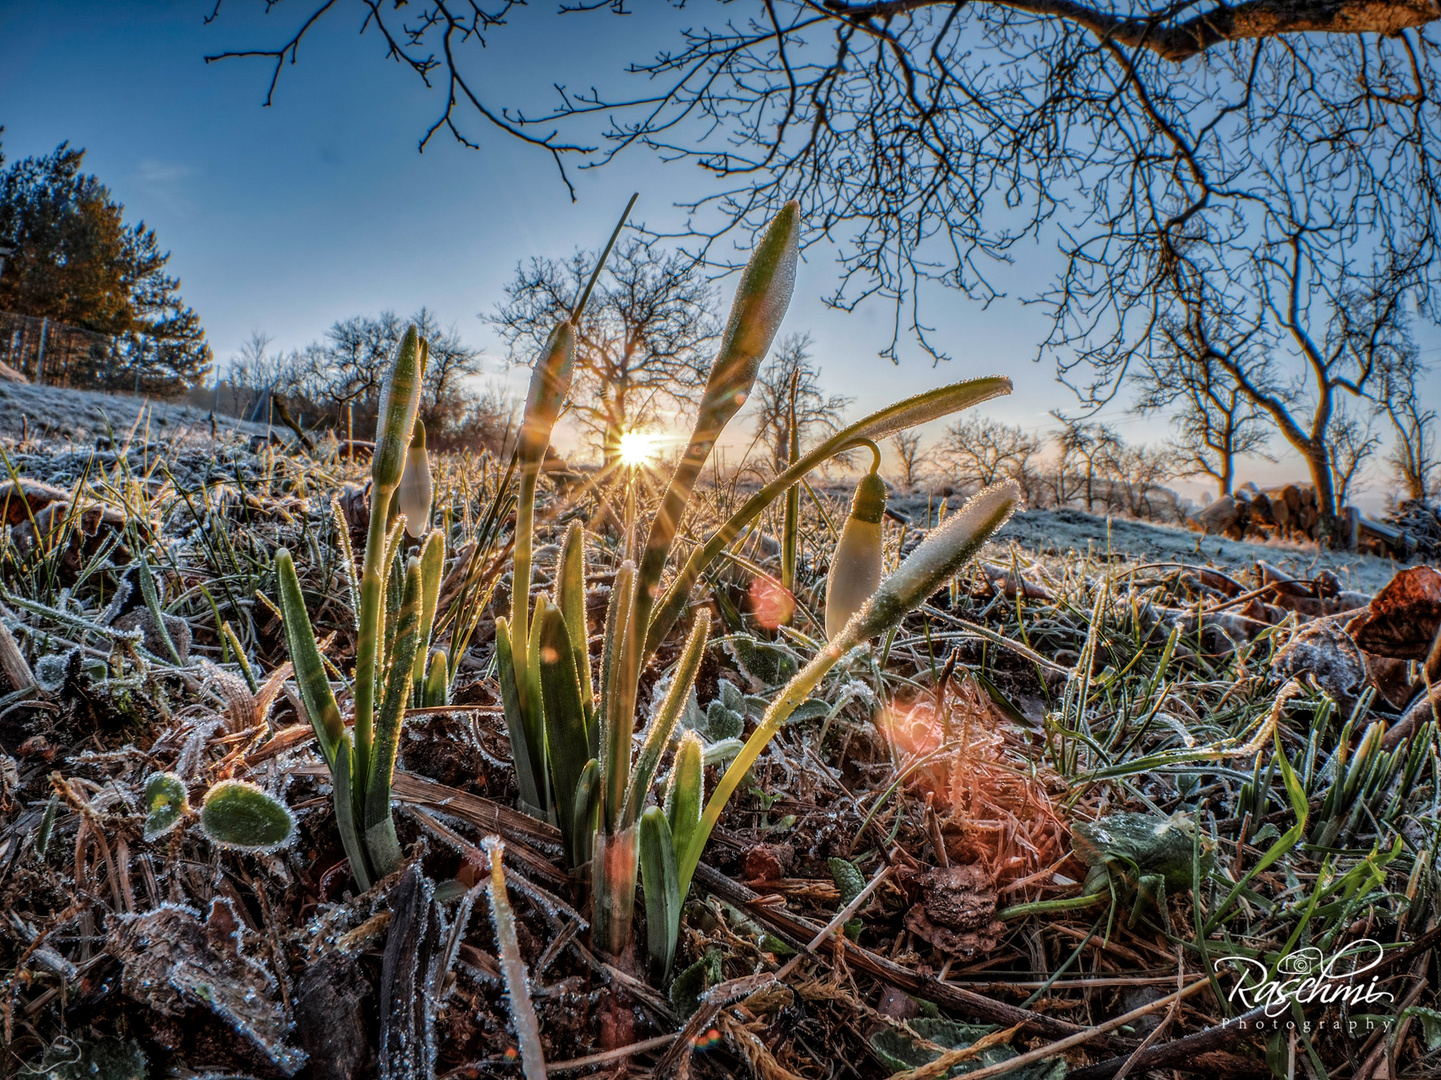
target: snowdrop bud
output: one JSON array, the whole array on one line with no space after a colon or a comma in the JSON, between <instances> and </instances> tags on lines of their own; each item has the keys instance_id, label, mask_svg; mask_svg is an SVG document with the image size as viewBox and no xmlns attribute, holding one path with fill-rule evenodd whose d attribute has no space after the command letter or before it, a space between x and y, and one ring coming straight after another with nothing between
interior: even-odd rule
<instances>
[{"instance_id":1,"label":"snowdrop bud","mask_svg":"<svg viewBox=\"0 0 1441 1080\"><path fill-rule=\"evenodd\" d=\"M397 349L395 358L382 388L372 469L374 487L388 495L401 479L406 450L416 419L428 346L418 335L415 327L411 325L406 331Z\"/></svg>"},{"instance_id":2,"label":"snowdrop bud","mask_svg":"<svg viewBox=\"0 0 1441 1080\"><path fill-rule=\"evenodd\" d=\"M538 464L543 458L563 403L569 393L573 376L576 343L575 328L569 321L561 321L553 330L542 353L533 366L519 437L519 455L522 463Z\"/></svg>"},{"instance_id":3,"label":"snowdrop bud","mask_svg":"<svg viewBox=\"0 0 1441 1080\"><path fill-rule=\"evenodd\" d=\"M433 487L426 447L424 424L417 419L414 425L414 435L406 456L405 470L398 491L398 508L406 517L406 532L413 538L419 538L427 531L431 515L433 495Z\"/></svg>"},{"instance_id":4,"label":"snowdrop bud","mask_svg":"<svg viewBox=\"0 0 1441 1080\"><path fill-rule=\"evenodd\" d=\"M793 200L784 205L754 249L740 282L702 400L696 432L698 438L714 439L730 418L740 409L749 395L759 369L789 305L793 290L798 254L799 204Z\"/></svg>"},{"instance_id":5,"label":"snowdrop bud","mask_svg":"<svg viewBox=\"0 0 1441 1080\"><path fill-rule=\"evenodd\" d=\"M979 493L927 537L892 574L883 581L870 599L844 630L842 650L883 634L901 622L907 614L922 604L960 569L1009 518L1021 503L1020 489L1015 482L1008 480Z\"/></svg>"},{"instance_id":6,"label":"snowdrop bud","mask_svg":"<svg viewBox=\"0 0 1441 1080\"><path fill-rule=\"evenodd\" d=\"M849 517L845 522L832 557L826 591L825 626L828 639L835 639L876 590L879 585L882 567L882 525L887 495L885 483L874 470L860 480L854 495Z\"/></svg>"}]
</instances>

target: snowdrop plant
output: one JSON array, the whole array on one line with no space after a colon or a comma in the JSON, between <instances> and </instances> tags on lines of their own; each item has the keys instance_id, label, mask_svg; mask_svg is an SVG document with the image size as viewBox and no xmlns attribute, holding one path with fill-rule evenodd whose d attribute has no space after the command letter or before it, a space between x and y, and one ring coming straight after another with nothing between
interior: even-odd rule
<instances>
[{"instance_id":1,"label":"snowdrop plant","mask_svg":"<svg viewBox=\"0 0 1441 1080\"><path fill-rule=\"evenodd\" d=\"M333 801L340 835L354 878L363 889L398 869L402 857L391 814L391 785L405 708L445 702L446 655L429 649L444 556L444 536L438 531L425 532L420 554L402 560L404 536L411 513L427 526L430 518L430 482L422 429L416 419L429 346L410 326L398 346L382 390L372 466L370 517L357 598L357 655L352 693L354 721L348 730L341 714L308 616L292 557L283 548L276 556L280 606L300 697L332 777Z\"/></svg>"},{"instance_id":2,"label":"snowdrop plant","mask_svg":"<svg viewBox=\"0 0 1441 1080\"><path fill-rule=\"evenodd\" d=\"M574 364L576 314L557 325L533 367L518 447L519 487L510 615L497 620L497 669L522 805L560 827L566 858L573 869L591 868L596 943L607 953L621 953L630 937L638 871L645 874L649 956L661 976L673 958L682 901L708 833L745 771L798 702L788 689L742 752L743 763L731 767L702 815L704 746L693 732L682 739L666 782L663 806L647 806L659 769L685 714L708 639L710 621L704 608L696 611L665 693L636 742L638 686L659 645L685 615L702 572L767 508L834 455L1010 391L1004 377L972 380L919 395L864 418L802 455L689 554L665 585L679 529L700 473L727 424L744 405L791 298L800 228L798 204L784 206L759 240L741 279L688 443L670 478L636 561L625 560L615 573L602 632L599 667L592 666L586 610L586 539L583 526L573 522L563 539L550 595L531 596L536 491L541 462L569 388ZM906 614L882 597L880 612L828 646L823 667L813 664L796 676L807 693L848 648L876 633L871 624ZM963 547L967 555L990 531L978 523ZM934 563L942 576L957 562L942 559ZM983 519L993 527L1010 511ZM979 521L974 514L956 516L960 523Z\"/></svg>"}]
</instances>

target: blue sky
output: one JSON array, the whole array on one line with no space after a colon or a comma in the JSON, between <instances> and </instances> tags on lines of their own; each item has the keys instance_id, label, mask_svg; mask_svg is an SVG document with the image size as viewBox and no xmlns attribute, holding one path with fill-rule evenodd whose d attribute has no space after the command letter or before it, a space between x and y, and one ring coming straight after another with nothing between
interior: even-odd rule
<instances>
[{"instance_id":1,"label":"blue sky","mask_svg":"<svg viewBox=\"0 0 1441 1080\"><path fill-rule=\"evenodd\" d=\"M487 373L504 375L494 336L476 314L491 310L518 260L599 245L632 190L641 193L635 218L664 227L680 220L672 204L705 194L707 179L697 168L635 153L599 170L574 172L579 201L572 204L549 155L472 123L481 150L465 150L442 132L419 154L416 142L441 104L409 71L385 60L382 40L359 35L360 7L343 4L305 40L297 66L284 68L273 107L263 108L269 61L233 59L207 65L203 56L230 48L273 46L289 35L311 5L289 0L264 16L261 3L227 0L216 23L204 25L212 0L52 0L43 4L0 4L0 120L7 159L48 152L63 139L88 150L86 162L136 217L155 228L223 366L255 329L284 349L314 341L336 319L391 308L404 313L425 303L492 356ZM1017 381L1018 393L986 408L997 417L1035 429L1051 425L1047 411L1074 401L1049 368L1031 360L1046 329L1044 313L1006 298L985 309L955 294L931 296L929 314L953 359L939 368L912 346L896 367L876 355L889 339L890 309L878 303L849 314L827 310L818 299L834 285L835 267L824 250L811 249L785 329L812 332L828 390L853 396L866 411L911 393L972 375L1006 373ZM543 108L552 82L583 86L614 80L626 61L644 58L700 13L653 4L645 16L556 19L539 4L494 33L479 70L481 84L502 103ZM1055 257L1040 244L999 276L1018 295ZM1163 422L1116 412L1110 418L1130 440L1156 440L1167 433ZM1299 473L1291 466L1258 468L1258 480Z\"/></svg>"}]
</instances>

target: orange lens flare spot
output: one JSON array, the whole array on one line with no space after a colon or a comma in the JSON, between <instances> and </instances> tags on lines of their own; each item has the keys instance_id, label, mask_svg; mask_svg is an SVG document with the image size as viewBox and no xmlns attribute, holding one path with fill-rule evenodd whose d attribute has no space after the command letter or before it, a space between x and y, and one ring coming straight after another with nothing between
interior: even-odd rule
<instances>
[{"instance_id":1,"label":"orange lens flare spot","mask_svg":"<svg viewBox=\"0 0 1441 1080\"><path fill-rule=\"evenodd\" d=\"M764 628L773 630L788 623L795 611L796 603L793 594L771 578L758 577L753 580L749 590L752 612L757 622Z\"/></svg>"}]
</instances>

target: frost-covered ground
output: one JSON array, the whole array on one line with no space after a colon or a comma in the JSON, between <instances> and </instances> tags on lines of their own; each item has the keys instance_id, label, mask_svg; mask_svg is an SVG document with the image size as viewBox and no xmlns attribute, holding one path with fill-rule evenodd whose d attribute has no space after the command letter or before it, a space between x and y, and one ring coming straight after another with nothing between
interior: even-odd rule
<instances>
[{"instance_id":1,"label":"frost-covered ground","mask_svg":"<svg viewBox=\"0 0 1441 1080\"><path fill-rule=\"evenodd\" d=\"M1335 571L1344 588L1372 594L1384 585L1399 567L1394 561L1369 555L1319 550L1315 545L1275 541L1266 543L1238 542L1177 527L1152 524L1124 518L1109 518L1071 509L1050 510L1034 509L1017 514L996 537L995 545L1013 541L1026 549L1043 555L1064 556L1072 552L1104 557L1108 552L1126 562L1139 563L1173 561L1231 569L1247 568L1260 559L1304 579L1325 568ZM913 512L917 521L925 517L925 501L896 499L894 505L903 512Z\"/></svg>"},{"instance_id":2,"label":"frost-covered ground","mask_svg":"<svg viewBox=\"0 0 1441 1080\"><path fill-rule=\"evenodd\" d=\"M91 443L113 431L116 438L124 439L144 409L149 423L149 440L168 443L211 435L209 412L182 404L173 404L140 397L0 381L0 437L19 438L23 435L62 445L69 443ZM267 426L248 423L218 414L216 420L219 431L247 434L265 434Z\"/></svg>"},{"instance_id":3,"label":"frost-covered ground","mask_svg":"<svg viewBox=\"0 0 1441 1080\"><path fill-rule=\"evenodd\" d=\"M1302 578L1322 569L1332 569L1340 578L1344 588L1375 593L1397 570L1395 562L1365 555L1320 551L1313 545L1287 542L1243 543L1174 527L1088 514L1075 509L1047 510L1033 509L1017 515L998 536L997 543L1014 541L1029 551L1054 556L1091 553L1098 558L1109 552L1127 562L1141 563L1171 560L1235 569L1251 566L1259 558ZM135 441L169 445L211 437L210 413L198 408L127 395L74 390L0 381L0 438L17 439L24 435L60 449L72 445L91 445L113 432L123 441L145 411ZM270 428L218 414L215 421L218 434L264 435ZM926 497L896 495L891 505L920 523L926 517ZM842 498L848 498L848 485L833 485ZM277 433L288 440L290 433L281 428ZM963 500L952 498L953 509Z\"/></svg>"}]
</instances>

